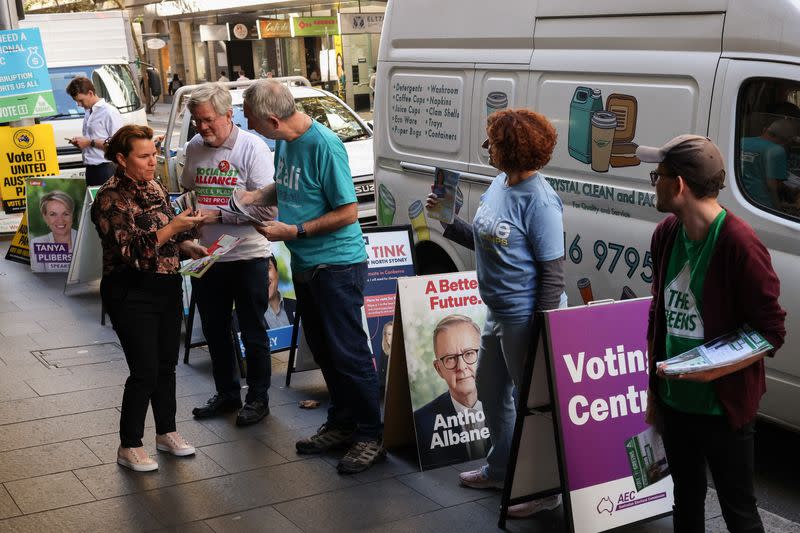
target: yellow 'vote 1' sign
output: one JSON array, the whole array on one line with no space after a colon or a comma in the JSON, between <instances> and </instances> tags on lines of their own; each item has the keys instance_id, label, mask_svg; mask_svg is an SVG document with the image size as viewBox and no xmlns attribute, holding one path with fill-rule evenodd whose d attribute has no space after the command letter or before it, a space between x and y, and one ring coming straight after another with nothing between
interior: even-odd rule
<instances>
[{"instance_id":1,"label":"yellow 'vote 1' sign","mask_svg":"<svg viewBox=\"0 0 800 533\"><path fill-rule=\"evenodd\" d=\"M59 174L59 170L53 128L49 123L29 126L19 127L0 127L0 150L2 154L0 161L0 176L2 180L0 191L4 211L9 214L25 211L25 190L24 177L38 177Z\"/></svg>"}]
</instances>

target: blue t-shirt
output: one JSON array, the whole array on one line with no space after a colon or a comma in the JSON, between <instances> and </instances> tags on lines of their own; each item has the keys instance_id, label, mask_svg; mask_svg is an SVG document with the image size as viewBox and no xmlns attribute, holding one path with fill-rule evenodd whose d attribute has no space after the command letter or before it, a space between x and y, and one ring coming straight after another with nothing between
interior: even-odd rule
<instances>
[{"instance_id":1,"label":"blue t-shirt","mask_svg":"<svg viewBox=\"0 0 800 533\"><path fill-rule=\"evenodd\" d=\"M482 196L473 223L473 230L477 260L477 272L481 297L495 316L509 322L524 322L530 319L535 309L537 278L536 263L554 260L564 255L562 208L561 200L546 180L538 173L517 185L509 187L505 182L507 176L501 172Z\"/></svg>"},{"instance_id":2,"label":"blue t-shirt","mask_svg":"<svg viewBox=\"0 0 800 533\"><path fill-rule=\"evenodd\" d=\"M278 201L279 219L286 224L299 224L315 219L341 206L357 201L346 150L337 134L313 120L311 127L298 138L290 142L278 140L275 147L275 179ZM365 261L367 257L360 225L357 221L330 233L285 242L292 254L292 271L297 272L308 270L322 264L353 264Z\"/></svg>"},{"instance_id":3,"label":"blue t-shirt","mask_svg":"<svg viewBox=\"0 0 800 533\"><path fill-rule=\"evenodd\" d=\"M742 138L741 156L742 170L742 183L745 190L755 202L770 207L774 207L767 186L767 179L785 181L788 177L788 168L786 151L782 146L761 137Z\"/></svg>"}]
</instances>

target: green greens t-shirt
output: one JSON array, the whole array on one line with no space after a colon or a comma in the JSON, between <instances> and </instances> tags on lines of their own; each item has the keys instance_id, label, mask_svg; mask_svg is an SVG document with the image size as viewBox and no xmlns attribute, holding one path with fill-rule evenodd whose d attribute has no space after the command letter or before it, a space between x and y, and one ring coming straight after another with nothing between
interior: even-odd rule
<instances>
[{"instance_id":1,"label":"green greens t-shirt","mask_svg":"<svg viewBox=\"0 0 800 533\"><path fill-rule=\"evenodd\" d=\"M690 240L682 226L675 241L667 268L664 292L667 333L666 338L666 359L674 357L704 343L704 326L702 318L703 300L703 285L716 242L726 214L724 209L712 223L705 239L697 241ZM679 380L664 379L659 382L659 396L670 406L680 411L697 414L720 415L724 413L711 383L702 383Z\"/></svg>"}]
</instances>

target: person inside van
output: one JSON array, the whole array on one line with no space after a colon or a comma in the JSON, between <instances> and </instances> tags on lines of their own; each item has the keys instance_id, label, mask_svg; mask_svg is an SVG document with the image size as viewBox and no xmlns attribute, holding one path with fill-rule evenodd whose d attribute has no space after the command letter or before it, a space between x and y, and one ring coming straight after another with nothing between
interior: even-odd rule
<instances>
[{"instance_id":1,"label":"person inside van","mask_svg":"<svg viewBox=\"0 0 800 533\"><path fill-rule=\"evenodd\" d=\"M472 225L457 217L444 231L444 236L475 251L480 294L489 309L481 336L476 383L492 442L487 458L487 464L476 470L460 473L460 484L479 489L502 488L506 473L516 415L512 390L522 386L525 357L529 350L534 312L565 306L562 204L557 194L538 171L550 161L557 139L556 130L545 116L526 109L508 110L493 113L489 118L484 148L488 149L492 166L501 171L483 195ZM560 506L561 496L557 495L509 507L508 517L520 518ZM428 208L435 207L439 200L432 192L426 203Z\"/></svg>"},{"instance_id":2,"label":"person inside van","mask_svg":"<svg viewBox=\"0 0 800 533\"><path fill-rule=\"evenodd\" d=\"M753 201L761 205L775 209L781 208L781 192L788 178L788 161L785 147L796 136L795 125L789 119L782 119L772 122L759 137L743 137L741 144L742 184L744 189Z\"/></svg>"},{"instance_id":3,"label":"person inside van","mask_svg":"<svg viewBox=\"0 0 800 533\"><path fill-rule=\"evenodd\" d=\"M114 173L114 165L105 158L104 151L110 138L123 126L122 117L118 110L97 95L95 87L92 81L86 77L78 76L71 80L65 90L79 106L85 109L81 136L74 137L68 141L81 150L84 164L86 168L86 180L87 186L99 186L106 182Z\"/></svg>"}]
</instances>

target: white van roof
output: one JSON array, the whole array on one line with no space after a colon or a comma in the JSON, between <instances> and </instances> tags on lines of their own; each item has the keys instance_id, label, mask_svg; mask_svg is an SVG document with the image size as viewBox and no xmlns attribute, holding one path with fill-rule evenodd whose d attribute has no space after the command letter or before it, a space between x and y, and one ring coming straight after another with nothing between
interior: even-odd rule
<instances>
[{"instance_id":1,"label":"white van roof","mask_svg":"<svg viewBox=\"0 0 800 533\"><path fill-rule=\"evenodd\" d=\"M416 61L477 64L530 64L534 46L535 19L575 18L725 13L725 26L720 51L724 57L745 57L796 62L800 54L800 33L796 30L800 23L795 0L665 0L566 0L550 1L512 0L491 4L477 0L437 0L436 9L430 9L428 0L389 1L385 20L379 57L381 61L411 62Z\"/></svg>"},{"instance_id":2,"label":"white van roof","mask_svg":"<svg viewBox=\"0 0 800 533\"><path fill-rule=\"evenodd\" d=\"M94 12L27 15L25 19L19 21L19 27L24 28L38 27L42 38L45 56L48 67L62 67L110 64L128 64L130 56L127 38L129 31L126 18L120 10L119 11Z\"/></svg>"}]
</instances>

